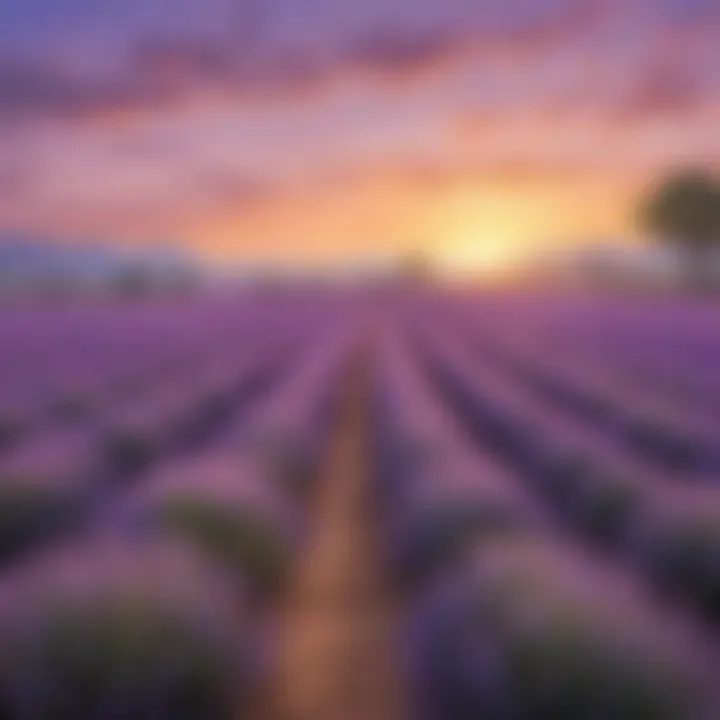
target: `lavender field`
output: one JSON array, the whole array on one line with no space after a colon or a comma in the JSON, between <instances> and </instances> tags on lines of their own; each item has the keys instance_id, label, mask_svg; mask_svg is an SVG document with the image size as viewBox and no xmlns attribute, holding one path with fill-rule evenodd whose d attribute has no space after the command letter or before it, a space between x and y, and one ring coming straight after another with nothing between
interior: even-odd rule
<instances>
[{"instance_id":1,"label":"lavender field","mask_svg":"<svg viewBox=\"0 0 720 720\"><path fill-rule=\"evenodd\" d=\"M28 302L0 308L0 719L5 720L561 720L716 720L720 713L720 310L707 300L502 292L454 292L417 288L371 291L305 288L58 304Z\"/></svg>"}]
</instances>

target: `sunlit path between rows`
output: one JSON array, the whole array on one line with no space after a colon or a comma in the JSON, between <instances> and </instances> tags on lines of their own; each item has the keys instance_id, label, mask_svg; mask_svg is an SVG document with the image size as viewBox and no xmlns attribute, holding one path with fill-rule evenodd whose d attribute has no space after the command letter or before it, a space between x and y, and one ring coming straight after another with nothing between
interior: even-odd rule
<instances>
[{"instance_id":1,"label":"sunlit path between rows","mask_svg":"<svg viewBox=\"0 0 720 720\"><path fill-rule=\"evenodd\" d=\"M373 515L367 451L368 367L360 360L348 376L339 421L334 431L334 440L321 475L309 544L292 580L279 634L280 651L278 675L271 689L267 720L400 720L404 717L397 644L393 635L392 603L386 585Z\"/></svg>"}]
</instances>

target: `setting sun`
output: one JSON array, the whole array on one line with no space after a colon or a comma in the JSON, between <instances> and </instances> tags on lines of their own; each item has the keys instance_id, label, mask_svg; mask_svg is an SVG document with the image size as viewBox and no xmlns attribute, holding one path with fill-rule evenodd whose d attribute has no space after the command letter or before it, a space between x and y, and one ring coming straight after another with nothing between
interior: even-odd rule
<instances>
[{"instance_id":1,"label":"setting sun","mask_svg":"<svg viewBox=\"0 0 720 720\"><path fill-rule=\"evenodd\" d=\"M526 259L527 250L521 243L509 241L501 236L484 236L480 237L470 237L457 241L448 240L447 245L434 253L436 267L441 274L454 278L475 278L490 281L501 281L507 279L520 269Z\"/></svg>"}]
</instances>

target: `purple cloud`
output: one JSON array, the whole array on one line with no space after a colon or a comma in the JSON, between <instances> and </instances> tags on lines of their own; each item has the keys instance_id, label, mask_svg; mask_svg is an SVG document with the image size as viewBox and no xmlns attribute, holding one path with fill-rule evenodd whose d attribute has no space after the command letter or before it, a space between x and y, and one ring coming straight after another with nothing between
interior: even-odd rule
<instances>
[{"instance_id":1,"label":"purple cloud","mask_svg":"<svg viewBox=\"0 0 720 720\"><path fill-rule=\"evenodd\" d=\"M348 0L136 0L101 5L84 0L38 0L31 11L19 0L9 0L0 7L0 45L9 49L0 59L0 120L33 120L92 117L115 111L146 112L190 99L209 87L235 97L291 92L319 87L340 77L350 66L368 70L379 76L402 76L422 72L470 47L491 59L499 53L527 61L564 51L566 63L581 62L591 42L602 42L609 57L613 54L617 34L626 36L631 26L639 44L654 33L681 24L700 25L720 37L720 27L711 0L637 0L620 4L609 0L508 0L502 4L485 0L368 0L362 4ZM683 78L630 67L641 78L633 96L624 101L631 107L651 109L689 101ZM24 40L22 51L12 43L18 37Z\"/></svg>"}]
</instances>

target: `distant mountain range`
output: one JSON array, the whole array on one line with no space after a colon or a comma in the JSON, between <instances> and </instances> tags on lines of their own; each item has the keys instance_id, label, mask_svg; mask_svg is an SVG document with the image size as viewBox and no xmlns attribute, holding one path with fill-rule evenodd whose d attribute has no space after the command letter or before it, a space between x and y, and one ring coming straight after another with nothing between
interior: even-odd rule
<instances>
[{"instance_id":1,"label":"distant mountain range","mask_svg":"<svg viewBox=\"0 0 720 720\"><path fill-rule=\"evenodd\" d=\"M170 246L153 246L142 250L125 251L98 243L74 242L44 238L16 233L0 233L0 282L7 284L31 284L35 282L52 281L86 283L94 284L112 281L123 275L134 272L148 276L161 278L194 272L197 268L196 262L190 254Z\"/></svg>"}]
</instances>

